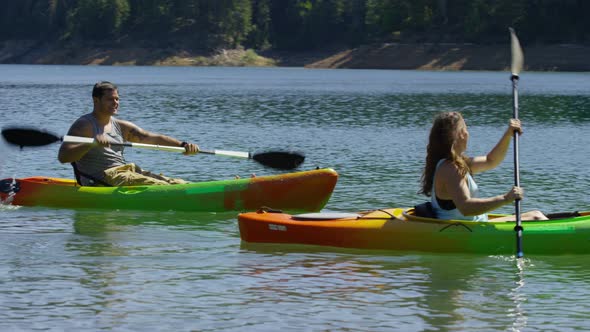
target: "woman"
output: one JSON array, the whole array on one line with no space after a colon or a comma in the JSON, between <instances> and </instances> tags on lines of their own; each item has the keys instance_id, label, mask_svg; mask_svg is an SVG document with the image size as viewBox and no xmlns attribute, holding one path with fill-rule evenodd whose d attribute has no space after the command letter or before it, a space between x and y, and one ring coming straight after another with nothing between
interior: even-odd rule
<instances>
[{"instance_id":1,"label":"woman","mask_svg":"<svg viewBox=\"0 0 590 332\"><path fill-rule=\"evenodd\" d=\"M469 137L469 133L462 115L457 112L445 112L436 116L430 133L427 150L426 165L421 179L422 185L421 193L431 197L431 202L434 212L439 219L452 219L482 221L488 221L487 212L513 202L517 199L523 199L523 189L515 186L505 194L487 198L477 198L478 187L473 179L472 174L492 169L498 166L504 159L514 132L522 133L520 121L516 119L511 119L508 128L494 148L486 156L469 157L464 154L466 150ZM531 211L521 214L521 220L547 220L546 216L539 211ZM495 218L494 221L515 221L515 215L499 218Z\"/></svg>"}]
</instances>

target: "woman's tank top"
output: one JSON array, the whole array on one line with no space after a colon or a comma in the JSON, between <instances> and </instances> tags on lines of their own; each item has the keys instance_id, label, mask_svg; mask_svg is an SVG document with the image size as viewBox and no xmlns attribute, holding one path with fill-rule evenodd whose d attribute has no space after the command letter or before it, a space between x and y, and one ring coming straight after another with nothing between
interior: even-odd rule
<instances>
[{"instance_id":1,"label":"woman's tank top","mask_svg":"<svg viewBox=\"0 0 590 332\"><path fill-rule=\"evenodd\" d=\"M431 201L432 207L438 219L453 220L459 220L482 221L488 221L488 217L487 214L483 214L474 216L466 216L462 215L460 211L456 208L449 210L442 209L439 204L437 199L435 187L434 183L434 179L437 171L439 167L444 161L442 158L437 164L435 172L433 176L433 184L431 197ZM471 197L477 197L479 189L472 176L467 172L466 178Z\"/></svg>"},{"instance_id":2,"label":"woman's tank top","mask_svg":"<svg viewBox=\"0 0 590 332\"><path fill-rule=\"evenodd\" d=\"M111 146L110 148L99 146L95 146L84 155L81 159L76 162L76 166L80 173L80 181L82 185L94 185L93 180L86 178L83 174L89 175L99 180L104 179L104 170L109 168L126 164L123 156L124 146ZM93 123L94 132L93 136L100 134L104 134L110 137L113 142L123 143L124 141L121 129L118 123L111 118L110 132L103 132L103 128L98 123L95 117L91 114L87 114L81 117Z\"/></svg>"}]
</instances>

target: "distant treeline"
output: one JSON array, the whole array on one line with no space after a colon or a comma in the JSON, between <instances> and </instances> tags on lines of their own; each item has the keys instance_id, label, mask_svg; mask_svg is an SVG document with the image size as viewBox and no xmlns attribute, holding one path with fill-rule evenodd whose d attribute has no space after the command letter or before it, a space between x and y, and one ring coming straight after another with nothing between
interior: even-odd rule
<instances>
[{"instance_id":1,"label":"distant treeline","mask_svg":"<svg viewBox=\"0 0 590 332\"><path fill-rule=\"evenodd\" d=\"M310 50L332 45L354 46L359 44L382 41L433 42L470 42L484 44L508 42L508 26L515 27L521 40L530 43L587 43L590 39L590 1L584 0L4 0L0 12L0 40L33 40L70 43L91 42L122 44L137 41L160 47L188 47L197 49L235 48L240 46L259 49L292 50Z\"/></svg>"}]
</instances>

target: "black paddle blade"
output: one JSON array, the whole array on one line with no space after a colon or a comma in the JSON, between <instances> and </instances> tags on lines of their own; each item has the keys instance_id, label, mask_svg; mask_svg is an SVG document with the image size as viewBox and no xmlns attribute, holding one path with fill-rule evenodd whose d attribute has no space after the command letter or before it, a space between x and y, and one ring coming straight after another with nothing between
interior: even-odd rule
<instances>
[{"instance_id":1,"label":"black paddle blade","mask_svg":"<svg viewBox=\"0 0 590 332\"><path fill-rule=\"evenodd\" d=\"M2 135L8 143L22 147L29 146L42 146L50 144L61 140L61 138L51 133L44 131L39 130L32 128L23 128L14 127L10 128L6 128L2 130Z\"/></svg>"},{"instance_id":2,"label":"black paddle blade","mask_svg":"<svg viewBox=\"0 0 590 332\"><path fill-rule=\"evenodd\" d=\"M305 157L303 154L295 152L279 151L274 151L272 152L267 152L257 153L252 156L252 159L256 161L265 166L278 169L288 170L296 168L304 162Z\"/></svg>"}]
</instances>

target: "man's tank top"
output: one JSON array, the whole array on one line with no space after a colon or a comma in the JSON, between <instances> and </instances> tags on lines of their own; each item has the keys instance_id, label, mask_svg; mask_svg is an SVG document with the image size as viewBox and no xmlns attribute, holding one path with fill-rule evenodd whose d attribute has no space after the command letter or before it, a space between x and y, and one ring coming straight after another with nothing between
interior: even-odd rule
<instances>
[{"instance_id":1,"label":"man's tank top","mask_svg":"<svg viewBox=\"0 0 590 332\"><path fill-rule=\"evenodd\" d=\"M124 146L111 146L110 148L99 146L95 146L84 155L81 159L76 162L76 166L80 173L80 180L82 185L94 185L93 180L86 178L83 174L89 175L99 180L104 179L104 170L109 168L126 164L123 156ZM121 129L117 121L111 118L110 132L103 132L103 128L98 123L95 117L91 114L87 114L81 117L91 122L94 129L93 136L100 134L105 134L114 142L123 143L124 141Z\"/></svg>"},{"instance_id":2,"label":"man's tank top","mask_svg":"<svg viewBox=\"0 0 590 332\"><path fill-rule=\"evenodd\" d=\"M437 199L434 182L434 178L439 167L444 161L442 158L437 164L435 172L433 176L433 184L431 196L431 201L432 207L438 219L453 220L459 220L482 221L488 221L488 217L487 214L483 214L474 216L466 216L462 215L460 211L456 207L450 210L446 210L440 207ZM471 175L467 172L466 178L471 197L477 197L478 191L479 191L478 186Z\"/></svg>"}]
</instances>

